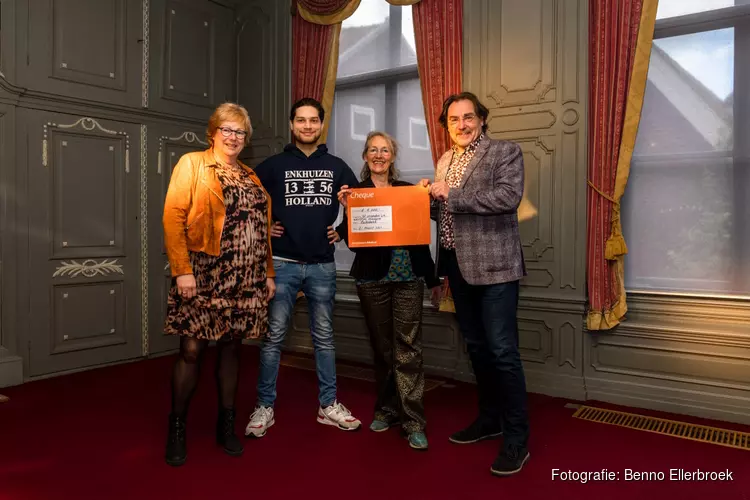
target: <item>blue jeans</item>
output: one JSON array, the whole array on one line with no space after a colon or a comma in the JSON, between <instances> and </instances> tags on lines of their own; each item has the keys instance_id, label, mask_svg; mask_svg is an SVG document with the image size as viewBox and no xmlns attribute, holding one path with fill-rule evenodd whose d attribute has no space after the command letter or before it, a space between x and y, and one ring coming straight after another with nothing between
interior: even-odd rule
<instances>
[{"instance_id":1,"label":"blue jeans","mask_svg":"<svg viewBox=\"0 0 750 500\"><path fill-rule=\"evenodd\" d=\"M303 291L308 303L311 335L312 336L319 387L319 402L322 407L327 407L336 401L336 374L332 316L336 287L336 266L334 262L321 264L305 264L274 260L276 294L270 305L269 324L269 336L261 347L259 378L257 388L259 406L273 407L277 395L276 386L281 354L281 350L299 290Z\"/></svg>"},{"instance_id":2,"label":"blue jeans","mask_svg":"<svg viewBox=\"0 0 750 500\"><path fill-rule=\"evenodd\" d=\"M490 428L503 430L505 446L515 445L526 447L529 437L529 426L525 377L519 351L517 316L519 281L481 286L471 285L465 281L460 271L454 252L444 252L447 274L454 301L457 322L466 344L476 379L479 404L479 420Z\"/></svg>"}]
</instances>

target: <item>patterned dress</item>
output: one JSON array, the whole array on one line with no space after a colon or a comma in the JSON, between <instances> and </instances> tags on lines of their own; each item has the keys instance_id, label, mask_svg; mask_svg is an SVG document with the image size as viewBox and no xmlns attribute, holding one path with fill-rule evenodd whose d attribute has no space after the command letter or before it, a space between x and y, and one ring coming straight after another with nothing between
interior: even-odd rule
<instances>
[{"instance_id":1,"label":"patterned dress","mask_svg":"<svg viewBox=\"0 0 750 500\"><path fill-rule=\"evenodd\" d=\"M217 340L228 334L232 338L252 339L265 335L268 330L268 308L266 274L268 248L267 239L267 198L262 188L256 185L242 167L216 165L217 177L221 183L226 211L226 217L221 240L220 255L216 257L203 253L189 252L197 287L197 295L190 299L183 299L179 294L174 280L168 298L168 307L165 330L166 334L183 335L200 339Z\"/></svg>"}]
</instances>

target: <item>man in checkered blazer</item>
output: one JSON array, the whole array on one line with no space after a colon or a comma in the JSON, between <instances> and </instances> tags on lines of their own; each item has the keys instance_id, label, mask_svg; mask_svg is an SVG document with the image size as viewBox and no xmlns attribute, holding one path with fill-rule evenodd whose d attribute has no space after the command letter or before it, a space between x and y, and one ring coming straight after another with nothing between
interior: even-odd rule
<instances>
[{"instance_id":1,"label":"man in checkered blazer","mask_svg":"<svg viewBox=\"0 0 750 500\"><path fill-rule=\"evenodd\" d=\"M438 207L438 274L447 277L454 302L458 324L467 346L476 379L479 398L479 416L470 426L450 436L453 443L466 444L503 435L503 443L490 471L495 475L506 476L519 472L529 458L527 445L529 434L525 378L518 347L517 311L520 279L526 275L518 224L517 210L524 192L524 167L521 149L517 143L492 139L487 136L488 109L470 92L451 95L445 100L439 121L449 132L453 145L438 161L435 182L429 187L433 202Z\"/></svg>"}]
</instances>

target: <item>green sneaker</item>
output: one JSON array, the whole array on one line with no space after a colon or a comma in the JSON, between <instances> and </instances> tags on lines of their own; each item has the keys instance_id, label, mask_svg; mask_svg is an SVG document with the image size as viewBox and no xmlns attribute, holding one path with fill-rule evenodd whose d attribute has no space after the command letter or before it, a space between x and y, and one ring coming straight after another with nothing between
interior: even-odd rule
<instances>
[{"instance_id":1,"label":"green sneaker","mask_svg":"<svg viewBox=\"0 0 750 500\"><path fill-rule=\"evenodd\" d=\"M424 432L413 432L408 435L408 440L410 447L419 450L428 450L428 442L426 436Z\"/></svg>"},{"instance_id":2,"label":"green sneaker","mask_svg":"<svg viewBox=\"0 0 750 500\"><path fill-rule=\"evenodd\" d=\"M391 425L387 422L382 420L374 419L376 420L373 420L370 426L370 430L374 432L383 432L389 429Z\"/></svg>"}]
</instances>

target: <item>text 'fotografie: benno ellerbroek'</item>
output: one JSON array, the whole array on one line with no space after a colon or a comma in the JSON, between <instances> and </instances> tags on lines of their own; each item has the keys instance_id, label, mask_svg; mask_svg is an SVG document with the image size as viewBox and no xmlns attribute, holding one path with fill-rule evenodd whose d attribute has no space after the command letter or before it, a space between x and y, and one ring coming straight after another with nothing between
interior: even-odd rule
<instances>
[{"instance_id":1,"label":"text 'fotografie: benno ellerbroek'","mask_svg":"<svg viewBox=\"0 0 750 500\"><path fill-rule=\"evenodd\" d=\"M625 469L621 471L615 471L604 469L597 471L576 471L556 469L552 469L552 481L570 481L583 483L601 481L727 481L733 481L733 472L727 469L720 471L691 470L675 468L664 471L639 471L631 469Z\"/></svg>"}]
</instances>

